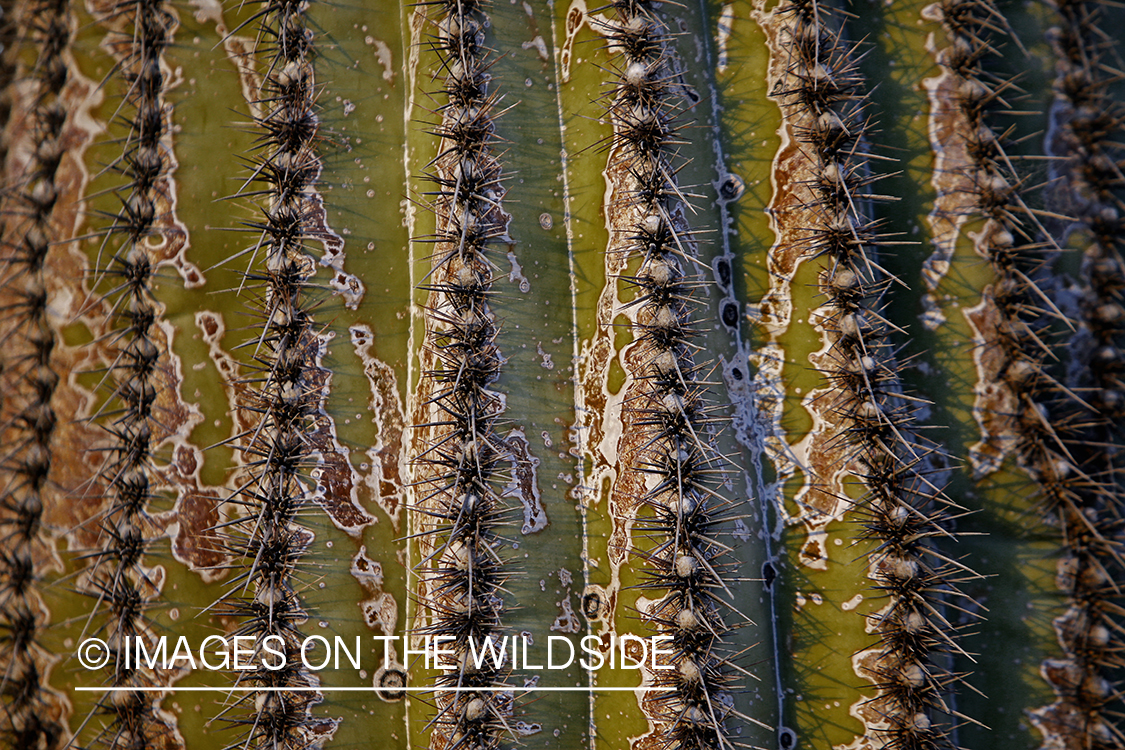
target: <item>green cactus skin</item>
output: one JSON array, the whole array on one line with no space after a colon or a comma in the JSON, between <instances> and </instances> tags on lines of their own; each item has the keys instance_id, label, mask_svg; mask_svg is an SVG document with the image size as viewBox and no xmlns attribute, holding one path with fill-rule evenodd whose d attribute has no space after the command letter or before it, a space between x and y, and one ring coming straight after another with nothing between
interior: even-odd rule
<instances>
[{"instance_id":1,"label":"green cactus skin","mask_svg":"<svg viewBox=\"0 0 1125 750\"><path fill-rule=\"evenodd\" d=\"M849 6L743 0L675 4L560 2L389 4L88 3L2 3L4 133L0 285L4 457L0 505L0 736L6 747L273 747L998 748L1121 748L1119 432L1121 263L1120 9L1107 3L908 2ZM671 670L538 669L519 659L487 674L429 669L404 653L426 635L465 630L464 596L484 607L478 633L529 637L528 663L546 663L546 637L672 636ZM361 643L362 665L275 671L125 670L120 635L205 637L278 635L292 658L308 634ZM99 671L80 667L74 649L90 635L115 642L113 660ZM471 253L453 253L469 213L492 227ZM462 522L466 481L488 497L471 533ZM487 146L459 141L455 129L475 106ZM466 155L487 175L470 196L457 195ZM434 690L467 681L513 689L479 696ZM174 688L238 686L278 688L275 693L205 693ZM487 78L486 94L457 88L467 69ZM464 473L465 442L492 456ZM671 252L650 241L668 227L680 239ZM473 383L453 374L474 350ZM668 187L663 197L644 195L656 172ZM471 23L484 43L460 55ZM371 637L413 633L385 649ZM166 691L84 692L112 686Z\"/></svg>"}]
</instances>

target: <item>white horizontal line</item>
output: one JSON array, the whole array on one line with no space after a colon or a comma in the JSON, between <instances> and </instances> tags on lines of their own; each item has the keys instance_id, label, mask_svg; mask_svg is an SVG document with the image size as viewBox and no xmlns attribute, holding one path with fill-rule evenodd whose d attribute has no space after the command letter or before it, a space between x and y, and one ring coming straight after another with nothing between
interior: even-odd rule
<instances>
[{"instance_id":1,"label":"white horizontal line","mask_svg":"<svg viewBox=\"0 0 1125 750\"><path fill-rule=\"evenodd\" d=\"M216 692L228 693L237 692L380 692L398 693L407 692L484 692L498 693L519 692L643 692L676 690L673 686L603 687L581 686L569 687L561 686L527 687L514 686L508 687L300 687L211 687L191 686L171 687L73 687L74 692L100 692L104 693L119 692Z\"/></svg>"}]
</instances>

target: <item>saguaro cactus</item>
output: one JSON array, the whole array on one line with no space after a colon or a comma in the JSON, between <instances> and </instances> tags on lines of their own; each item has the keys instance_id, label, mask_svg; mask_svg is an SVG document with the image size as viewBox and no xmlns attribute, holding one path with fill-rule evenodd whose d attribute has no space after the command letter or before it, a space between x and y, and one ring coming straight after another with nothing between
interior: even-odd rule
<instances>
[{"instance_id":1,"label":"saguaro cactus","mask_svg":"<svg viewBox=\"0 0 1125 750\"><path fill-rule=\"evenodd\" d=\"M378 747L1019 748L1122 748L1122 526L1120 505L1123 129L1119 7L1103 2L949 0L850 5L789 0L682 3L435 0L426 3L206 2L22 0L2 3L3 189L0 193L0 379L4 454L0 466L0 735L9 747Z\"/></svg>"}]
</instances>

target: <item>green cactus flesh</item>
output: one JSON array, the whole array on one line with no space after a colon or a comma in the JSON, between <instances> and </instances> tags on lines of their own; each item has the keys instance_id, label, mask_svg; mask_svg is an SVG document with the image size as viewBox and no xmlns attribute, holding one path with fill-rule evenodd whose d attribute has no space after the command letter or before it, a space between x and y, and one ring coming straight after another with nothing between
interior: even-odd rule
<instances>
[{"instance_id":1,"label":"green cactus flesh","mask_svg":"<svg viewBox=\"0 0 1125 750\"><path fill-rule=\"evenodd\" d=\"M1119 504L1125 270L1120 252L1125 189L1119 4L1079 0L997 4L989 0L824 5L803 0L362 3L9 0L1 1L0 420L0 739L8 748L315 748L350 747L855 748L1122 748L1122 524ZM243 635L252 669L221 665L218 641ZM161 642L180 661L143 663ZM505 659L480 658L484 640L503 645ZM432 663L421 650L435 639L448 654Z\"/></svg>"}]
</instances>

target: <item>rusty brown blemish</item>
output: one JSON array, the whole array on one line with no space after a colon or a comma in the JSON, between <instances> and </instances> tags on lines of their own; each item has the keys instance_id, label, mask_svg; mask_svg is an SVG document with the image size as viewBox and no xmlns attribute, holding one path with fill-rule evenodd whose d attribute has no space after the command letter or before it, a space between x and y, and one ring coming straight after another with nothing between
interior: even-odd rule
<instances>
[{"instance_id":1,"label":"rusty brown blemish","mask_svg":"<svg viewBox=\"0 0 1125 750\"><path fill-rule=\"evenodd\" d=\"M395 635L398 619L398 606L394 596L384 589L384 580L381 564L367 557L366 546L362 546L352 560L351 573L369 597L360 602L366 624L370 629L380 631L385 635ZM395 658L392 652L391 659Z\"/></svg>"},{"instance_id":2,"label":"rusty brown blemish","mask_svg":"<svg viewBox=\"0 0 1125 750\"><path fill-rule=\"evenodd\" d=\"M538 467L541 461L531 453L530 444L522 428L513 428L504 439L512 459L512 481L506 489L505 495L518 498L522 508L523 518L521 533L525 535L541 531L547 527L548 520L538 484Z\"/></svg>"},{"instance_id":3,"label":"rusty brown blemish","mask_svg":"<svg viewBox=\"0 0 1125 750\"><path fill-rule=\"evenodd\" d=\"M399 529L400 513L404 498L404 478L408 460L404 451L405 412L399 392L395 368L375 357L371 352L375 339L374 333L367 325L355 325L349 329L353 347L362 364L371 392L369 407L378 431L377 441L366 451L371 467L368 474L363 479L372 490L377 503L390 519L395 528Z\"/></svg>"}]
</instances>

